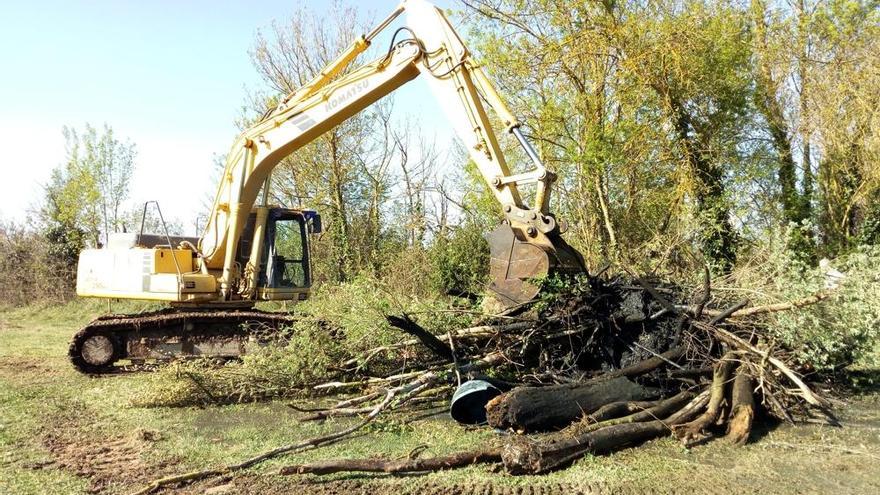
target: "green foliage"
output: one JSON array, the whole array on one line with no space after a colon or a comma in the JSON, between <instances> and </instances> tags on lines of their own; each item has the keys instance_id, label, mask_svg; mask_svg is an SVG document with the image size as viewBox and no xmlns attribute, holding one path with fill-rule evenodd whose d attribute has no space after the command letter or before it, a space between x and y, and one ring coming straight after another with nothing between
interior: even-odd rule
<instances>
[{"instance_id":1,"label":"green foliage","mask_svg":"<svg viewBox=\"0 0 880 495\"><path fill-rule=\"evenodd\" d=\"M389 314L408 314L427 330L437 333L466 326L471 317L467 312L448 311L445 299L415 297L374 278L362 276L349 282L323 285L311 299L297 306L298 321L275 343L264 347L254 346L242 359L219 366L210 360L183 361L166 366L149 378L148 385L133 402L140 406L183 406L214 403L245 402L273 397L309 395L313 385L336 378L333 370L349 359L363 357L366 351L398 342L409 337L387 323L385 316ZM423 348L397 350L371 355L369 362L361 362L362 372L375 376L401 369L409 362L418 362L425 357Z\"/></svg>"},{"instance_id":2,"label":"green foliage","mask_svg":"<svg viewBox=\"0 0 880 495\"><path fill-rule=\"evenodd\" d=\"M132 404L145 407L180 406L219 403L247 402L261 399L302 394L301 390L326 378L331 365L339 360L342 351L330 334L319 327L306 325L298 325L276 343L265 346L253 346L241 361L233 361L220 366L208 359L175 362L148 376L146 386L141 393L132 399Z\"/></svg>"},{"instance_id":3,"label":"green foliage","mask_svg":"<svg viewBox=\"0 0 880 495\"><path fill-rule=\"evenodd\" d=\"M856 241L859 245L880 245L880 201L875 200L870 206L868 210L865 214L865 218L859 231Z\"/></svg>"},{"instance_id":4,"label":"green foliage","mask_svg":"<svg viewBox=\"0 0 880 495\"><path fill-rule=\"evenodd\" d=\"M811 296L821 290L829 290L830 296L824 301L795 310L770 314L767 319L768 337L794 352L797 359L807 367L823 371L834 370L853 364L868 366L878 366L877 346L880 341L880 249L876 246L862 246L845 255L815 267L810 260L806 260L788 245L777 243L775 248L769 248L738 269L732 282L734 286L751 294L752 302L757 305L793 301ZM836 277L830 269L844 273L843 279ZM788 239L797 238L789 233L784 236Z\"/></svg>"},{"instance_id":5,"label":"green foliage","mask_svg":"<svg viewBox=\"0 0 880 495\"><path fill-rule=\"evenodd\" d=\"M66 229L56 226L49 226L43 235L29 227L13 223L0 222L0 305L22 306L47 301L55 303L65 301L73 296L74 283L76 279L75 270L79 252L84 243L82 231L74 228Z\"/></svg>"},{"instance_id":6,"label":"green foliage","mask_svg":"<svg viewBox=\"0 0 880 495\"><path fill-rule=\"evenodd\" d=\"M559 217L570 222L569 241L583 251L590 266L599 266L608 259L643 265L646 257L667 256L667 250L655 248L687 242L682 252L699 252L722 271L731 268L739 250L753 241L761 242L790 221L812 220L815 233L801 238L798 249L807 256L810 240L820 244L820 252L836 256L855 244L864 214L877 199L880 140L875 129L879 90L877 0L840 0L791 4L777 1L677 0L642 2L467 1L472 38L484 63L517 115L523 116L545 162L561 176L557 187L565 192L552 207Z\"/></svg>"},{"instance_id":7,"label":"green foliage","mask_svg":"<svg viewBox=\"0 0 880 495\"><path fill-rule=\"evenodd\" d=\"M583 295L591 293L590 277L585 275L573 276L561 276L555 275L539 281L542 289L539 295L539 302L534 309L539 313L555 305L560 301L573 300L579 300Z\"/></svg>"},{"instance_id":8,"label":"green foliage","mask_svg":"<svg viewBox=\"0 0 880 495\"><path fill-rule=\"evenodd\" d=\"M322 285L312 298L297 306L297 313L303 317L294 329L295 333L307 328L332 334L334 340L344 354L354 355L372 348L399 342L402 337L401 331L390 326L385 319L386 315L410 314L421 326L432 332L444 332L456 326L463 326L471 316L447 311L449 300L438 296L426 297L414 295L399 287L373 277L361 276L350 282Z\"/></svg>"},{"instance_id":9,"label":"green foliage","mask_svg":"<svg viewBox=\"0 0 880 495\"><path fill-rule=\"evenodd\" d=\"M817 261L816 257L815 242L815 225L809 220L804 220L798 224L791 222L786 231L786 244L790 257L799 264L803 266L815 266Z\"/></svg>"},{"instance_id":10,"label":"green foliage","mask_svg":"<svg viewBox=\"0 0 880 495\"><path fill-rule=\"evenodd\" d=\"M483 231L472 224L466 223L450 232L435 239L429 253L430 260L432 265L431 282L434 287L445 294L457 295L478 294L483 291L488 277L489 259L489 245L483 237Z\"/></svg>"}]
</instances>

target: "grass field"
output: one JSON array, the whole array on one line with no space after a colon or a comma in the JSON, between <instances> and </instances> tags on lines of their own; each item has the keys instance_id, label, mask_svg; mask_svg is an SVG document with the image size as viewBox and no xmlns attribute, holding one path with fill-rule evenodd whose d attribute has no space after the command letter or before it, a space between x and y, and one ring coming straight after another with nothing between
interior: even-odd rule
<instances>
[{"instance_id":1,"label":"grass field","mask_svg":"<svg viewBox=\"0 0 880 495\"><path fill-rule=\"evenodd\" d=\"M281 401L206 408L137 408L130 403L143 389L144 371L94 378L75 373L66 358L68 340L80 325L107 308L105 304L79 302L60 307L0 311L0 494L131 493L156 477L236 461L270 448L341 428L346 422L300 423L296 412ZM496 472L484 466L422 476L390 477L382 475L277 476L278 466L328 457L406 456L415 446L428 445L427 455L436 455L476 446L496 435L488 429L464 430L441 412L433 416L379 420L360 435L340 444L275 460L229 478L216 479L177 491L189 493L651 493L880 493L880 393L870 389L848 397L840 410L844 428L780 425L760 429L753 443L737 450L718 441L686 451L668 438L608 456L582 459L570 468L547 476L520 478Z\"/></svg>"}]
</instances>

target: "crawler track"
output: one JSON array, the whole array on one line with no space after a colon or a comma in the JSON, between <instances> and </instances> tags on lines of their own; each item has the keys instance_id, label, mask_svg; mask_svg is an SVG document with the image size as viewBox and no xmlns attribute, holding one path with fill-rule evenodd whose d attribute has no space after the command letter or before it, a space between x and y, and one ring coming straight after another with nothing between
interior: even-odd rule
<instances>
[{"instance_id":1,"label":"crawler track","mask_svg":"<svg viewBox=\"0 0 880 495\"><path fill-rule=\"evenodd\" d=\"M202 356L225 358L237 357L243 354L247 343L267 341L280 329L295 322L296 318L289 314L249 310L232 311L204 310L180 310L169 308L153 312L134 315L112 315L102 316L92 321L74 335L69 347L69 357L73 365L81 372L91 374L113 372L115 363L122 359L130 359L134 361L159 360L169 360L181 357Z\"/></svg>"}]
</instances>

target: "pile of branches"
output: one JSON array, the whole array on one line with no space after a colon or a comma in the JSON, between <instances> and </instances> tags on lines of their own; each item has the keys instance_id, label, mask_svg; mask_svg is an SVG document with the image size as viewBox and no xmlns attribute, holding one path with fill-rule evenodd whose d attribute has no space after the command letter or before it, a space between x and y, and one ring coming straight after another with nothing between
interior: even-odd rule
<instances>
[{"instance_id":1,"label":"pile of branches","mask_svg":"<svg viewBox=\"0 0 880 495\"><path fill-rule=\"evenodd\" d=\"M493 375L492 384L505 391L485 404L486 419L490 427L516 432L473 450L434 458L330 460L282 468L282 474L308 473L323 474L345 471L418 472L453 468L478 463L499 463L510 474L537 474L559 469L588 454L602 454L671 434L688 447L720 436L738 446L747 443L758 412L785 421L808 420L835 423L828 401L806 384L789 353L766 336L762 326L763 315L818 303L830 295L822 291L802 300L750 308L747 300L727 305L713 301L709 273L692 297L681 288L636 276L612 278L593 277L575 293L559 297L541 310L524 307L515 313L490 318L477 326L452 330L440 335L427 331L408 315L388 315L388 322L409 336L398 343L371 349L340 364L336 380L315 385L313 392L346 396L326 408L305 410L308 421L336 417L361 417L361 421L339 432L279 448L243 463L210 472L215 474L246 467L271 457L339 441L383 414L439 399L448 400L454 387L469 379ZM378 377L374 370L387 368L397 357L397 369ZM412 348L418 348L427 359L410 360ZM151 488L181 481L177 476ZM198 479L190 472L186 479Z\"/></svg>"}]
</instances>

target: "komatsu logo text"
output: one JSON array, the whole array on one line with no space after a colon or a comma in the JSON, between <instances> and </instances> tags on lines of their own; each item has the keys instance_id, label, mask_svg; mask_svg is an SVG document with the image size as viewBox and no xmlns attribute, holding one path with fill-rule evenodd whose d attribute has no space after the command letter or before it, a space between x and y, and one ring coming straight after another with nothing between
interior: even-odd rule
<instances>
[{"instance_id":1,"label":"komatsu logo text","mask_svg":"<svg viewBox=\"0 0 880 495\"><path fill-rule=\"evenodd\" d=\"M351 86L343 92L332 97L325 105L325 111L330 112L334 110L341 105L352 99L354 97L363 93L369 86L369 80L363 80Z\"/></svg>"}]
</instances>

